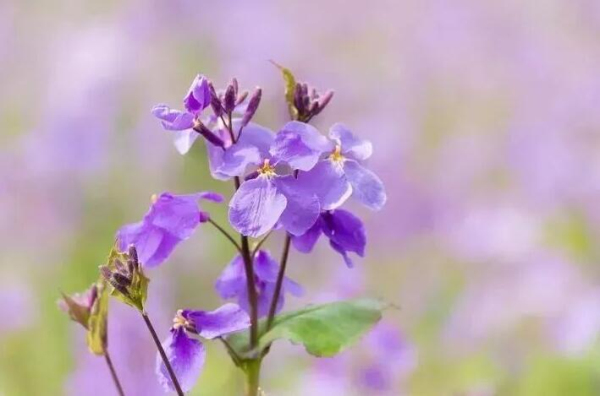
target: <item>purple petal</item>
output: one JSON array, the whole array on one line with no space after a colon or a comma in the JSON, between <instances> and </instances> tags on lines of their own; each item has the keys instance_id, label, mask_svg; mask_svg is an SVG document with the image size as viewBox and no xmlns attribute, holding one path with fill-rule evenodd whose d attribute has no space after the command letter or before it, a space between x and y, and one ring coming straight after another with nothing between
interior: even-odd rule
<instances>
[{"instance_id":1,"label":"purple petal","mask_svg":"<svg viewBox=\"0 0 600 396\"><path fill-rule=\"evenodd\" d=\"M333 144L315 128L310 125L296 121L293 121L286 124L281 131L278 132L270 152L272 156L279 160L286 162L294 169L308 171L314 167L322 154L333 150Z\"/></svg>"},{"instance_id":2,"label":"purple petal","mask_svg":"<svg viewBox=\"0 0 600 396\"><path fill-rule=\"evenodd\" d=\"M210 104L211 97L210 92L208 81L205 77L200 74L196 76L189 89L188 92L184 98L184 104L186 109L190 112L196 114L200 112Z\"/></svg>"},{"instance_id":3,"label":"purple petal","mask_svg":"<svg viewBox=\"0 0 600 396\"><path fill-rule=\"evenodd\" d=\"M226 299L232 298L238 296L242 290L246 289L246 280L243 260L241 256L237 255L225 268L217 280L215 286L216 289L221 298Z\"/></svg>"},{"instance_id":4,"label":"purple petal","mask_svg":"<svg viewBox=\"0 0 600 396\"><path fill-rule=\"evenodd\" d=\"M313 226L302 235L292 237L292 243L296 250L303 253L310 253L314 247L322 232L321 227L321 223L318 219Z\"/></svg>"},{"instance_id":5,"label":"purple petal","mask_svg":"<svg viewBox=\"0 0 600 396\"><path fill-rule=\"evenodd\" d=\"M329 134L330 138L334 140L340 144L343 154L352 159L361 161L369 158L372 154L373 149L370 141L358 138L353 135L353 133L342 124L336 122L330 129Z\"/></svg>"},{"instance_id":6,"label":"purple petal","mask_svg":"<svg viewBox=\"0 0 600 396\"><path fill-rule=\"evenodd\" d=\"M346 176L352 187L352 196L359 200L359 201L372 210L380 210L384 205L387 199L383 184L379 178L371 171L363 167L355 161L351 160L346 160L344 163L344 171Z\"/></svg>"},{"instance_id":7,"label":"purple petal","mask_svg":"<svg viewBox=\"0 0 600 396\"><path fill-rule=\"evenodd\" d=\"M354 263L353 262L347 253L347 251L333 240L330 240L330 246L337 252L342 255L343 258L345 263L348 268L352 268L354 267Z\"/></svg>"},{"instance_id":8,"label":"purple petal","mask_svg":"<svg viewBox=\"0 0 600 396\"><path fill-rule=\"evenodd\" d=\"M300 297L304 294L304 290L301 285L287 277L285 277L283 283L283 289L293 295L297 297Z\"/></svg>"},{"instance_id":9,"label":"purple petal","mask_svg":"<svg viewBox=\"0 0 600 396\"><path fill-rule=\"evenodd\" d=\"M254 123L250 123L244 127L237 141L237 142L247 144L256 147L259 151L262 158L268 157L270 148L275 138L275 134L269 129ZM234 127L239 129L242 120L236 120L234 123Z\"/></svg>"},{"instance_id":10,"label":"purple petal","mask_svg":"<svg viewBox=\"0 0 600 396\"><path fill-rule=\"evenodd\" d=\"M174 145L178 152L183 155L187 153L190 149L193 144L196 140L198 138L199 134L192 129L188 129L175 132Z\"/></svg>"},{"instance_id":11,"label":"purple petal","mask_svg":"<svg viewBox=\"0 0 600 396\"><path fill-rule=\"evenodd\" d=\"M273 297L274 297L275 285L274 283L264 283L260 285L259 284L258 293L259 291L257 304L258 312L258 317L261 318L267 316L269 312ZM276 312L278 312L283 308L285 297L283 291L279 296L276 308ZM247 301L247 295L242 297Z\"/></svg>"},{"instance_id":12,"label":"purple petal","mask_svg":"<svg viewBox=\"0 0 600 396\"><path fill-rule=\"evenodd\" d=\"M279 266L278 262L273 259L269 253L261 249L256 255L254 261L254 269L256 277L261 281L265 282L274 283L276 282L279 270Z\"/></svg>"},{"instance_id":13,"label":"purple petal","mask_svg":"<svg viewBox=\"0 0 600 396\"><path fill-rule=\"evenodd\" d=\"M182 240L189 238L193 233L200 221L200 212L195 194L181 195L175 195L168 193L162 193L157 198L144 220L155 226L164 230L176 237Z\"/></svg>"},{"instance_id":14,"label":"purple petal","mask_svg":"<svg viewBox=\"0 0 600 396\"><path fill-rule=\"evenodd\" d=\"M207 339L211 339L225 335L230 333L248 328L250 324L249 316L239 306L235 304L228 303L213 311L186 311L187 317L192 320L198 331L199 335Z\"/></svg>"},{"instance_id":15,"label":"purple petal","mask_svg":"<svg viewBox=\"0 0 600 396\"><path fill-rule=\"evenodd\" d=\"M261 158L259 150L255 147L245 143L238 142L225 150L221 158L221 164L215 171L215 173L228 177L241 176L244 174L247 167L252 164L257 165L261 163Z\"/></svg>"},{"instance_id":16,"label":"purple petal","mask_svg":"<svg viewBox=\"0 0 600 396\"><path fill-rule=\"evenodd\" d=\"M311 227L312 227L318 218L321 210L318 198L315 194L306 190L297 181L294 177L290 176L284 177L277 177L274 182L278 190L287 198L287 205L279 220L280 224L290 233L294 235L302 235Z\"/></svg>"},{"instance_id":17,"label":"purple petal","mask_svg":"<svg viewBox=\"0 0 600 396\"><path fill-rule=\"evenodd\" d=\"M205 347L197 340L189 338L183 328L171 330L170 336L162 343L163 348L179 382L183 391L187 392L191 390L195 384L198 378L205 361ZM159 382L167 392L174 392L175 389L172 383L167 369L159 354L157 354L156 365L156 372Z\"/></svg>"},{"instance_id":18,"label":"purple petal","mask_svg":"<svg viewBox=\"0 0 600 396\"><path fill-rule=\"evenodd\" d=\"M298 176L298 180L305 189L315 193L320 203L322 210L329 210L337 208L343 204L352 194L352 187L344 174L343 168L333 161L327 159L319 162L314 168L307 172L300 172Z\"/></svg>"},{"instance_id":19,"label":"purple petal","mask_svg":"<svg viewBox=\"0 0 600 396\"><path fill-rule=\"evenodd\" d=\"M176 131L189 129L193 128L194 122L194 115L190 113L172 109L168 106L164 104L158 104L152 110L152 114L156 117L161 120L161 123L164 129Z\"/></svg>"},{"instance_id":20,"label":"purple petal","mask_svg":"<svg viewBox=\"0 0 600 396\"><path fill-rule=\"evenodd\" d=\"M164 232L143 222L133 224L125 225L117 232L117 237L120 251L126 251L129 245L135 245L137 250L139 261L145 266L153 266L159 263L155 256L163 241L164 236ZM166 250L174 248L174 244L163 248L160 255L162 256Z\"/></svg>"},{"instance_id":21,"label":"purple petal","mask_svg":"<svg viewBox=\"0 0 600 396\"><path fill-rule=\"evenodd\" d=\"M234 195L229 205L229 221L236 230L244 235L255 237L262 235L269 231L277 223L287 204L287 200L285 196L281 194L272 182L264 177L260 176L255 179L244 182Z\"/></svg>"},{"instance_id":22,"label":"purple petal","mask_svg":"<svg viewBox=\"0 0 600 396\"><path fill-rule=\"evenodd\" d=\"M322 228L325 235L337 245L347 251L351 251L357 253L360 257L364 256L364 252L366 244L366 235L363 223L360 219L348 211L339 209L331 212L325 212L322 216Z\"/></svg>"}]
</instances>

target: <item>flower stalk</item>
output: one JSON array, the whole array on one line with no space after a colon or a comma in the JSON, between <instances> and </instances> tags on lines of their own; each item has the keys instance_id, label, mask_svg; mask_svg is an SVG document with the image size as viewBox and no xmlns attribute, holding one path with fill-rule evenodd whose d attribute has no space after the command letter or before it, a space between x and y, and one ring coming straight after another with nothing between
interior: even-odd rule
<instances>
[{"instance_id":1,"label":"flower stalk","mask_svg":"<svg viewBox=\"0 0 600 396\"><path fill-rule=\"evenodd\" d=\"M268 316L267 323L266 332L272 327L276 311L279 298L281 292L286 269L289 253L291 242L291 236L288 232L285 238L283 250L277 279L275 289L271 303Z\"/></svg>"},{"instance_id":2,"label":"flower stalk","mask_svg":"<svg viewBox=\"0 0 600 396\"><path fill-rule=\"evenodd\" d=\"M105 360L110 371L111 375L112 378L119 395L121 396L125 396L122 386L118 377L116 371L109 354L108 350L106 350L104 356Z\"/></svg>"}]
</instances>

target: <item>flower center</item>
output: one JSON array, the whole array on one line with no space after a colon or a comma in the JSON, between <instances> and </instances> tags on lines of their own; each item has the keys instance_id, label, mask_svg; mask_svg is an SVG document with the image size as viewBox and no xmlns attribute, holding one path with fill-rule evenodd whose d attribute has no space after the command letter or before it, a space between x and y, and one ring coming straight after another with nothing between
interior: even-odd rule
<instances>
[{"instance_id":1,"label":"flower center","mask_svg":"<svg viewBox=\"0 0 600 396\"><path fill-rule=\"evenodd\" d=\"M265 159L262 166L256 171L261 175L267 176L271 177L276 175L275 171L275 167L272 166L269 159Z\"/></svg>"},{"instance_id":2,"label":"flower center","mask_svg":"<svg viewBox=\"0 0 600 396\"><path fill-rule=\"evenodd\" d=\"M341 147L339 144L335 146L335 150L331 153L330 158L333 162L340 163L344 161L345 159L341 152Z\"/></svg>"},{"instance_id":3,"label":"flower center","mask_svg":"<svg viewBox=\"0 0 600 396\"><path fill-rule=\"evenodd\" d=\"M178 310L173 320L173 328L177 329L182 327L185 329L193 329L194 327L193 323L187 319L183 316L183 310Z\"/></svg>"}]
</instances>

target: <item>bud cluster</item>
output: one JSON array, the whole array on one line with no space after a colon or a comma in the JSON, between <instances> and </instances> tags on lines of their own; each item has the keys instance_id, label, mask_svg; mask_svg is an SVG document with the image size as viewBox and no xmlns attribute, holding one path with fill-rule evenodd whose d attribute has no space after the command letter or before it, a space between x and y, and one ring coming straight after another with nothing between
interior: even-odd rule
<instances>
[{"instance_id":1,"label":"bud cluster","mask_svg":"<svg viewBox=\"0 0 600 396\"><path fill-rule=\"evenodd\" d=\"M314 88L305 83L296 83L293 96L293 104L297 112L297 120L304 122L308 122L315 116L322 112L329 103L333 97L334 93L331 89L322 94L320 93Z\"/></svg>"},{"instance_id":2,"label":"bud cluster","mask_svg":"<svg viewBox=\"0 0 600 396\"><path fill-rule=\"evenodd\" d=\"M100 266L100 272L102 276L113 288L112 294L119 298L124 302L142 311L145 302L148 283L148 278L146 278L139 262L136 248L132 245L130 245L127 253L123 252L117 254L109 260L107 265Z\"/></svg>"}]
</instances>

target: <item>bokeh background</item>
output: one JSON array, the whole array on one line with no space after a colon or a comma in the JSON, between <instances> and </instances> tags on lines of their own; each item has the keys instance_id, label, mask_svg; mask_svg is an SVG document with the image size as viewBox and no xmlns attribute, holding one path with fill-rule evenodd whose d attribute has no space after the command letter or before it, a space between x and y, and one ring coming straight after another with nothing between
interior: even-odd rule
<instances>
[{"instance_id":1,"label":"bokeh background","mask_svg":"<svg viewBox=\"0 0 600 396\"><path fill-rule=\"evenodd\" d=\"M279 343L265 365L263 383L267 395L478 395L600 395L600 245L600 3L595 0L484 1L474 0L280 1L274 0L202 2L181 0L71 1L2 0L0 6L0 395L114 395L104 361L87 354L82 331L55 307L59 291L76 292L92 283L120 225L139 220L148 208L151 194L167 190L180 193L211 189L230 194L231 187L210 180L202 143L183 158L172 147L171 137L150 114L151 106L162 101L177 107L196 73L206 73L221 87L234 75L248 90L259 84L265 90L258 121L276 130L286 119L280 74L267 60L273 59L295 71L298 78L323 89L335 88L336 98L315 124L323 131L339 120L374 143L375 153L369 164L385 182L390 200L382 212L372 213L350 204L366 221L369 242L366 256L350 271L322 240L314 257L292 252L289 276L306 286L305 298L288 298L287 309L314 302L364 295L384 298L400 308L389 311L381 325L352 350L335 359L309 359L300 348ZM212 284L233 253L220 235L203 226L161 267L151 271L150 312L164 338L175 309L183 307L213 308L220 304ZM140 318L132 310L113 302L110 320L110 346L128 395L163 395L154 377L154 348ZM193 395L241 395L242 379L219 344L209 344L208 362ZM226 207L212 206L213 213L224 222ZM280 255L276 237L268 244L274 255Z\"/></svg>"}]
</instances>

